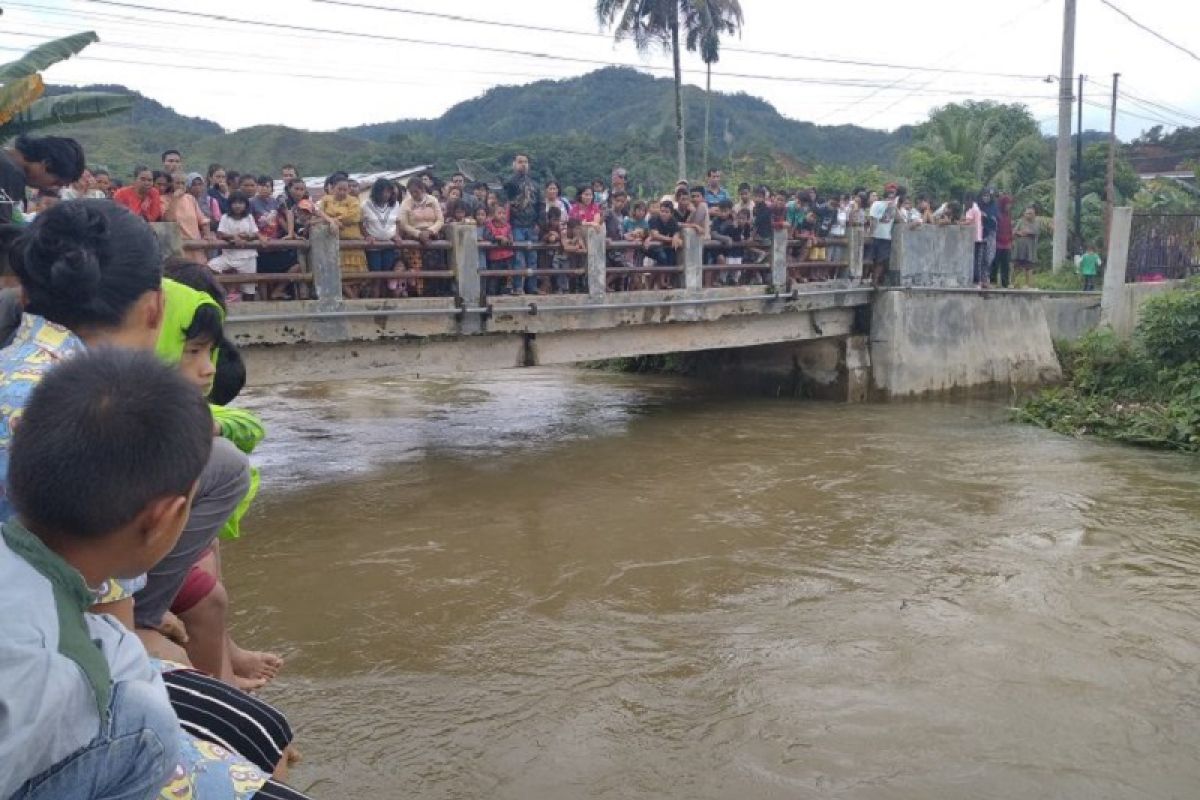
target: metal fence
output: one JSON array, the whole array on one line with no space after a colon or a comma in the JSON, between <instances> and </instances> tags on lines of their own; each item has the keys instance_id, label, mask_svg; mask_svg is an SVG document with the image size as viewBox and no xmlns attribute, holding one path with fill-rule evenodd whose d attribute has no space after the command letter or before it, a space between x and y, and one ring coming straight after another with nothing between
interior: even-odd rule
<instances>
[{"instance_id":1,"label":"metal fence","mask_svg":"<svg viewBox=\"0 0 1200 800\"><path fill-rule=\"evenodd\" d=\"M1200 273L1200 214L1135 214L1133 220L1126 281L1131 282L1147 282L1185 278Z\"/></svg>"}]
</instances>

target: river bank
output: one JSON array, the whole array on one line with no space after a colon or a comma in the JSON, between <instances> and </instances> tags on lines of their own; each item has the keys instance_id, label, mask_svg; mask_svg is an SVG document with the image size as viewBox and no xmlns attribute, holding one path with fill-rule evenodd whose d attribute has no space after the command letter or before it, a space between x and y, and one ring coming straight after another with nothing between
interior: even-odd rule
<instances>
[{"instance_id":1,"label":"river bank","mask_svg":"<svg viewBox=\"0 0 1200 800\"><path fill-rule=\"evenodd\" d=\"M1065 434L1077 436L1092 435L1134 445L1200 453L1200 282L1194 281L1181 288L1153 296L1146 303L1132 340L1123 340L1108 330L1098 330L1073 343L1056 343L1064 373L1064 385L1041 392L1015 411L1015 418Z\"/></svg>"},{"instance_id":2,"label":"river bank","mask_svg":"<svg viewBox=\"0 0 1200 800\"><path fill-rule=\"evenodd\" d=\"M267 420L261 503L225 560L240 638L284 652L289 667L268 695L292 715L307 759L295 775L317 795L523 798L692 796L706 798L979 796L1133 797L1186 794L1200 777L1192 666L1200 650L1200 622L1192 601L1200 585L1200 555L1191 543L1200 509L1200 479L1183 458L1070 438L1009 422L1002 403L934 403L858 406L713 396L699 383L668 376L538 369L440 379L318 385L254 392L247 402Z\"/></svg>"}]
</instances>

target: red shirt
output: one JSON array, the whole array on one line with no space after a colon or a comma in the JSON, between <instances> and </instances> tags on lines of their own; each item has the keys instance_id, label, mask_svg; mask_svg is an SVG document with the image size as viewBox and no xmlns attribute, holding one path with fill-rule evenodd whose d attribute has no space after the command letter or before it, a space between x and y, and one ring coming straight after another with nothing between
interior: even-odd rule
<instances>
[{"instance_id":1,"label":"red shirt","mask_svg":"<svg viewBox=\"0 0 1200 800\"><path fill-rule=\"evenodd\" d=\"M997 237L997 249L1004 250L1011 250L1013 245L1013 229L1011 211L1007 209L1001 209L998 216Z\"/></svg>"},{"instance_id":2,"label":"red shirt","mask_svg":"<svg viewBox=\"0 0 1200 800\"><path fill-rule=\"evenodd\" d=\"M600 206L595 203L586 206L581 203L572 204L568 217L570 219L575 219L585 223L592 223L599 222L602 214Z\"/></svg>"},{"instance_id":3,"label":"red shirt","mask_svg":"<svg viewBox=\"0 0 1200 800\"><path fill-rule=\"evenodd\" d=\"M501 224L490 218L484 225L493 241L498 238L503 238L511 242L513 234L511 226L508 222ZM487 251L487 261L491 262L502 261L512 258L515 254L515 250L505 247L496 247Z\"/></svg>"},{"instance_id":4,"label":"red shirt","mask_svg":"<svg viewBox=\"0 0 1200 800\"><path fill-rule=\"evenodd\" d=\"M145 197L140 196L134 186L126 186L116 191L112 197L113 201L119 203L149 222L158 222L162 220L163 214L163 207L160 194L156 188L151 187Z\"/></svg>"}]
</instances>

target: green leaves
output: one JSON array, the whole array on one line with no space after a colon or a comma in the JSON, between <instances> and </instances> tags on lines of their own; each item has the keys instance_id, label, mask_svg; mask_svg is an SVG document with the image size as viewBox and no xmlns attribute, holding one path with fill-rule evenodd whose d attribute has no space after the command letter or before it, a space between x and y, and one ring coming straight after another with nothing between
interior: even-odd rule
<instances>
[{"instance_id":1,"label":"green leaves","mask_svg":"<svg viewBox=\"0 0 1200 800\"><path fill-rule=\"evenodd\" d=\"M1200 363L1200 290L1176 290L1161 293L1149 299L1143 308L1137 331L1138 341L1149 356L1159 363L1169 367Z\"/></svg>"},{"instance_id":2,"label":"green leaves","mask_svg":"<svg viewBox=\"0 0 1200 800\"><path fill-rule=\"evenodd\" d=\"M1042 392L1013 412L1016 419L1070 435L1091 435L1143 446L1200 453L1200 287L1192 286L1159 294L1145 305L1134 342L1120 340L1109 330L1095 331L1074 344L1061 347L1060 356L1068 382L1064 386Z\"/></svg>"},{"instance_id":3,"label":"green leaves","mask_svg":"<svg viewBox=\"0 0 1200 800\"><path fill-rule=\"evenodd\" d=\"M90 44L99 41L98 35L92 30L44 43L18 59L0 66L0 82L5 83L32 75L76 54Z\"/></svg>"},{"instance_id":4,"label":"green leaves","mask_svg":"<svg viewBox=\"0 0 1200 800\"><path fill-rule=\"evenodd\" d=\"M45 88L39 72L74 55L90 44L100 40L92 30L44 43L18 59L0 66L0 139L42 128L99 118L129 110L134 100L127 96L101 93L76 93L46 98L42 96Z\"/></svg>"},{"instance_id":5,"label":"green leaves","mask_svg":"<svg viewBox=\"0 0 1200 800\"><path fill-rule=\"evenodd\" d=\"M80 92L40 98L0 127L0 139L20 133L66 124L74 123L113 115L128 111L132 108L135 98L129 95L89 92Z\"/></svg>"},{"instance_id":6,"label":"green leaves","mask_svg":"<svg viewBox=\"0 0 1200 800\"><path fill-rule=\"evenodd\" d=\"M913 146L905 153L904 162L916 190L944 198L958 198L968 191L974 192L985 186L993 186L1003 191L1014 192L1045 177L1044 157L1048 146L1030 112L1023 105L968 101L944 106L934 111L927 122L916 128Z\"/></svg>"}]
</instances>

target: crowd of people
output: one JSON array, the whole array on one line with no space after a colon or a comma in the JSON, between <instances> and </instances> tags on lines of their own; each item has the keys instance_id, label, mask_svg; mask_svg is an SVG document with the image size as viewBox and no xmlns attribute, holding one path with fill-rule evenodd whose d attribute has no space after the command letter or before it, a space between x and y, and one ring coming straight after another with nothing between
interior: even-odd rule
<instances>
[{"instance_id":1,"label":"crowd of people","mask_svg":"<svg viewBox=\"0 0 1200 800\"><path fill-rule=\"evenodd\" d=\"M222 582L222 543L240 537L243 516L257 492L258 478L247 457L266 433L252 414L230 406L245 383L245 367L223 332L227 298L208 266L176 258L164 265L157 237L143 215L162 210L152 179L117 198L89 196L82 148L72 139L21 137L0 155L0 230L4 256L18 285L0 295L0 797L45 800L188 797L197 800L296 800L305 796L282 782L298 757L291 728L282 712L250 693L275 678L284 665L280 656L239 646L227 628L230 598ZM44 197L56 190L82 193L22 217L24 196L31 187Z\"/></svg>"},{"instance_id":2,"label":"crowd of people","mask_svg":"<svg viewBox=\"0 0 1200 800\"><path fill-rule=\"evenodd\" d=\"M184 242L205 242L211 247L187 250L188 257L222 274L269 275L304 272L305 254L285 244L306 238L315 225L327 225L343 240L366 241L366 248L341 248L342 273L406 273L346 284L347 297L368 297L449 294L451 281L412 279L411 273L447 269L445 250L425 246L449 237L451 223L476 225L481 269L506 274L486 281L487 294L544 294L574 291L582 282L574 276L586 264L586 228L601 229L608 243L626 243L624 248L609 248L609 266L629 268L609 279L609 290L671 288L678 280L672 269L681 265L682 230L693 228L706 242L704 263L743 268L705 271L705 286L763 282L763 270L752 267L767 263L774 231L788 229L798 280L823 280L837 275L880 284L888 269L895 226L962 225L974 229L976 248L973 282L977 287L1030 285L1040 230L1035 208L1014 212L1012 198L987 189L964 201L939 202L891 183L877 192L864 187L824 196L811 188L786 190L742 183L732 192L723 185L721 170L709 169L703 182L679 181L670 194L646 198L632 197L624 167L575 189L569 198L558 181L538 182L531 173L529 154L516 154L508 178L492 186L457 172L444 179L428 171L402 182L381 178L362 186L344 171L328 176L320 192L312 192L293 164L284 164L279 176L242 174L213 163L203 173L186 171L179 150L163 152L161 169L138 166L123 187L103 170L87 171L60 192L44 191L33 201L40 210L63 198L110 197L150 222L175 222ZM855 225L866 230L862 275L848 276L847 231ZM264 285L269 299L304 299L309 291L303 282L273 281ZM255 299L260 285L250 281L229 287L228 302ZM527 274L564 269L564 276ZM273 248L249 246L253 242L277 242Z\"/></svg>"}]
</instances>

